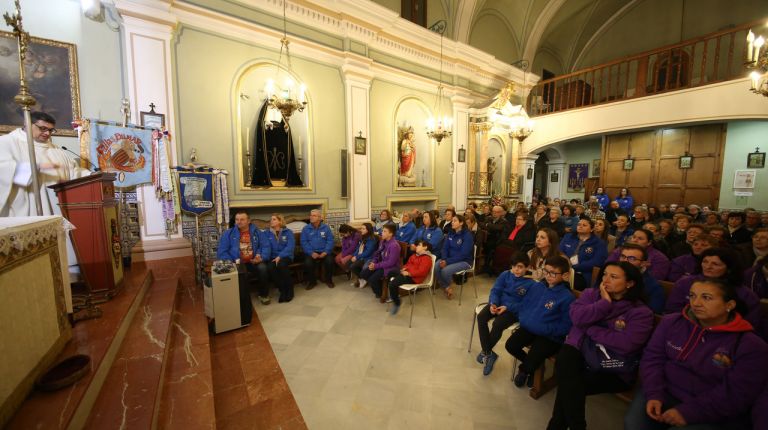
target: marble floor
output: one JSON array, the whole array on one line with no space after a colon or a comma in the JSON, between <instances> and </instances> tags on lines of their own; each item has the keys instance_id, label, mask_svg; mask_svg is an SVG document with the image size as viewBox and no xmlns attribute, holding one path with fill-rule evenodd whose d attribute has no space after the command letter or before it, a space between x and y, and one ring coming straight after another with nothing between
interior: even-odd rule
<instances>
[{"instance_id":1,"label":"marble floor","mask_svg":"<svg viewBox=\"0 0 768 430\"><path fill-rule=\"evenodd\" d=\"M494 349L501 356L492 374L484 377L481 365L474 360L480 346L475 335L471 354L466 353L474 304L486 301L493 280L482 275L477 281L479 299L475 299L470 283L464 291L464 300L460 307L456 299L448 302L439 291L435 296L437 319L433 319L427 291L417 295L412 328L408 329L409 305L406 297L398 315L390 317L385 304L380 304L368 287L362 290L352 287L345 277L335 277L336 288L330 290L322 283L309 292L297 285L295 298L291 303L263 305L254 300L254 307L307 425L311 430L364 428L369 429L498 429L537 430L545 428L551 412L555 390L536 400L528 397L528 390L515 388L511 382L512 360L503 347L506 335ZM616 429L622 427L622 418L627 405L613 395L599 395L588 398L587 416L590 429Z\"/></svg>"}]
</instances>

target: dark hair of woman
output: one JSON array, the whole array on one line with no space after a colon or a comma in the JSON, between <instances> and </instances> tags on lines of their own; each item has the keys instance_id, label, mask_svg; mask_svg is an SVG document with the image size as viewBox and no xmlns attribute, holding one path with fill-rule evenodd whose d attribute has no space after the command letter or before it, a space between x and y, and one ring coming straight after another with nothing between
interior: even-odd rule
<instances>
[{"instance_id":1,"label":"dark hair of woman","mask_svg":"<svg viewBox=\"0 0 768 430\"><path fill-rule=\"evenodd\" d=\"M642 229L635 230L635 233L640 232L641 232L645 235L647 240L648 240L649 246L654 244L654 235L650 230L640 228Z\"/></svg>"},{"instance_id":2,"label":"dark hair of woman","mask_svg":"<svg viewBox=\"0 0 768 430\"><path fill-rule=\"evenodd\" d=\"M601 272L604 273L605 269L610 266L617 266L623 271L627 282L633 282L634 286L628 289L623 297L630 301L641 301L645 302L645 289L642 272L630 263L623 261L615 261L613 262L606 263Z\"/></svg>"},{"instance_id":3,"label":"dark hair of woman","mask_svg":"<svg viewBox=\"0 0 768 430\"><path fill-rule=\"evenodd\" d=\"M434 227L437 226L437 221L435 216L433 212L431 211L426 211L422 216L426 214L429 220L429 225L430 227Z\"/></svg>"},{"instance_id":4,"label":"dark hair of woman","mask_svg":"<svg viewBox=\"0 0 768 430\"><path fill-rule=\"evenodd\" d=\"M372 224L367 222L362 224L366 227L366 232L362 237L363 240L366 240L370 238L375 236L375 232L374 228Z\"/></svg>"},{"instance_id":5,"label":"dark hair of woman","mask_svg":"<svg viewBox=\"0 0 768 430\"><path fill-rule=\"evenodd\" d=\"M551 257L560 255L559 246L559 235L553 229L545 227L538 230L538 232L543 232L547 237L549 241L549 248L547 254L542 254L538 247L534 247L531 252L530 265L535 268L538 267L539 261L543 259L545 261Z\"/></svg>"},{"instance_id":6,"label":"dark hair of woman","mask_svg":"<svg viewBox=\"0 0 768 430\"><path fill-rule=\"evenodd\" d=\"M722 279L707 278L707 279L694 281L692 285L699 283L703 283L717 287L723 293L723 301L726 302L733 300L736 304L735 310L741 315L744 316L748 311L747 305L738 297L737 287L729 283Z\"/></svg>"},{"instance_id":7,"label":"dark hair of woman","mask_svg":"<svg viewBox=\"0 0 768 430\"><path fill-rule=\"evenodd\" d=\"M701 253L701 258L702 260L707 257L716 256L724 263L727 269L726 274L721 278L727 283L731 285L738 286L742 284L743 265L739 256L734 252L725 248L717 247L719 248L711 248L706 250ZM701 265L699 265L698 272L701 273Z\"/></svg>"},{"instance_id":8,"label":"dark hair of woman","mask_svg":"<svg viewBox=\"0 0 768 430\"><path fill-rule=\"evenodd\" d=\"M467 229L466 220L464 216L462 215L455 215L454 218L459 220L459 221L461 225L461 229Z\"/></svg>"}]
</instances>

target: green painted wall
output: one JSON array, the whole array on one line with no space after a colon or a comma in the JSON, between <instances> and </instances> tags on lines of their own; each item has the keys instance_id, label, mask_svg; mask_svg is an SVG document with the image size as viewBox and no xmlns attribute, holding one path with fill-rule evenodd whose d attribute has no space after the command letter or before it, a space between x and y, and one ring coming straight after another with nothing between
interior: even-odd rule
<instances>
[{"instance_id":1,"label":"green painted wall","mask_svg":"<svg viewBox=\"0 0 768 430\"><path fill-rule=\"evenodd\" d=\"M763 211L768 210L768 168L756 169L756 176L755 187L751 197L735 196L733 186L734 170L747 169L747 163L748 153L754 152L756 147L760 147L760 152L768 151L768 121L736 121L728 123L727 128L726 140L720 196L720 208L729 209L743 209L747 207L752 207Z\"/></svg>"},{"instance_id":2,"label":"green painted wall","mask_svg":"<svg viewBox=\"0 0 768 430\"><path fill-rule=\"evenodd\" d=\"M232 98L235 81L241 68L255 61L277 61L277 52L213 34L193 28L187 27L181 30L175 48L175 64L178 122L177 143L182 160L187 161L191 149L196 148L200 161L231 172L229 179L231 201L288 200L327 200L327 209L345 209L348 201L339 198L340 186L339 151L345 147L345 119L344 86L338 69L293 56L292 61L293 70L308 87L310 135L312 154L310 173L313 191L241 191L237 185L236 146L234 123L236 115Z\"/></svg>"},{"instance_id":3,"label":"green painted wall","mask_svg":"<svg viewBox=\"0 0 768 430\"><path fill-rule=\"evenodd\" d=\"M438 195L438 204L449 204L451 197L451 177L449 170L451 155L451 142L444 140L435 150L434 190L414 191L395 191L395 175L397 163L394 147L396 139L395 110L399 102L406 97L417 97L432 110L435 102L435 93L411 89L398 84L376 79L372 82L370 97L371 102L370 113L371 134L370 138L371 158L371 207L385 207L387 199L428 197ZM422 124L412 124L420 139L424 132ZM443 109L451 102L446 99L443 103Z\"/></svg>"},{"instance_id":4,"label":"green painted wall","mask_svg":"<svg viewBox=\"0 0 768 430\"><path fill-rule=\"evenodd\" d=\"M567 163L564 169L564 175L565 179L564 183L567 183L568 168L568 164L572 164L587 163L592 169L592 160L601 158L601 152L602 138L598 137L570 142L563 144L561 152L563 158ZM583 191L569 193L566 188L564 188L565 193L560 195L568 199L576 198L581 199L585 198Z\"/></svg>"},{"instance_id":5,"label":"green painted wall","mask_svg":"<svg viewBox=\"0 0 768 430\"><path fill-rule=\"evenodd\" d=\"M50 0L43 2L21 2L24 28L32 36L76 44L79 73L81 112L81 117L118 121L121 117L120 108L123 95L123 84L121 72L121 46L119 33L111 30L105 24L92 21L82 15L80 1L57 1ZM75 137L54 137L54 143L77 149L79 145ZM12 0L0 0L0 12L9 12L15 9ZM70 124L59 123L57 128L70 128ZM44 3L44 7L40 7L40 3Z\"/></svg>"}]
</instances>

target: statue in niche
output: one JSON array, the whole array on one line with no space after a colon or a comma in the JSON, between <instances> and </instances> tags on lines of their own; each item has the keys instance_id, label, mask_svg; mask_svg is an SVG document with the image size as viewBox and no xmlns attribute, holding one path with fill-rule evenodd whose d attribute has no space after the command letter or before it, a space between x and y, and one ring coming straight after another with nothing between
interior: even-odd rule
<instances>
[{"instance_id":1,"label":"statue in niche","mask_svg":"<svg viewBox=\"0 0 768 430\"><path fill-rule=\"evenodd\" d=\"M298 174L297 165L293 148L292 129L285 131L283 119L279 122L271 121L272 127L266 127L265 122L268 107L267 107L266 99L258 113L256 132L253 138L252 157L252 178L251 183L246 185L261 187L304 187L303 180Z\"/></svg>"},{"instance_id":2,"label":"statue in niche","mask_svg":"<svg viewBox=\"0 0 768 430\"><path fill-rule=\"evenodd\" d=\"M414 128L410 127L398 127L399 143L398 151L399 157L398 180L398 185L404 187L416 187L416 181L415 169L416 159L416 146Z\"/></svg>"},{"instance_id":3,"label":"statue in niche","mask_svg":"<svg viewBox=\"0 0 768 430\"><path fill-rule=\"evenodd\" d=\"M488 187L490 194L494 195L494 183L495 185L494 176L498 166L494 156L487 159L487 175Z\"/></svg>"}]
</instances>

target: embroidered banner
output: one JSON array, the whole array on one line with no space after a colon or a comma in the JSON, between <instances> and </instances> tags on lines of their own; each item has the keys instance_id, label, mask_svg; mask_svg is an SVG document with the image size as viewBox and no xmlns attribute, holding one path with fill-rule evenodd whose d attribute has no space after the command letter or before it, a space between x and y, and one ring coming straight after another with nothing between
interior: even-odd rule
<instances>
[{"instance_id":1,"label":"embroidered banner","mask_svg":"<svg viewBox=\"0 0 768 430\"><path fill-rule=\"evenodd\" d=\"M179 183L180 202L181 210L185 212L191 213L199 216L213 210L214 206L213 177L213 173L196 173L179 171L177 174Z\"/></svg>"},{"instance_id":2,"label":"embroidered banner","mask_svg":"<svg viewBox=\"0 0 768 430\"><path fill-rule=\"evenodd\" d=\"M568 185L567 187L569 192L577 192L583 190L584 186L584 182L588 175L589 171L589 163L581 163L579 164L569 164L568 175Z\"/></svg>"},{"instance_id":3,"label":"embroidered banner","mask_svg":"<svg viewBox=\"0 0 768 430\"><path fill-rule=\"evenodd\" d=\"M115 186L121 188L134 186L151 182L153 161L152 150L152 130L146 130L109 124L98 123L94 121L90 121L90 134L89 159L97 165L101 171L117 173Z\"/></svg>"}]
</instances>

